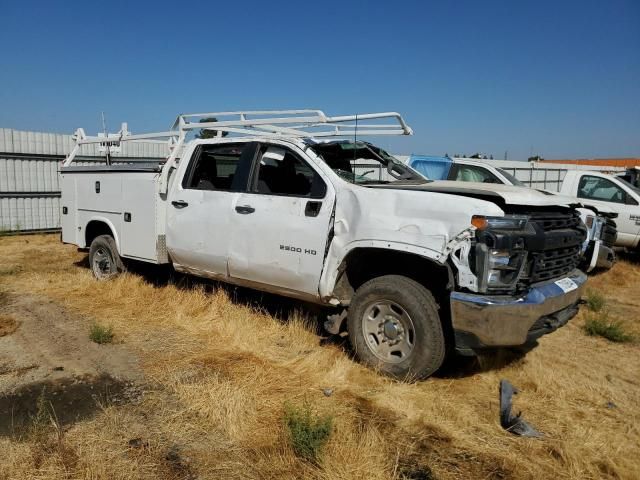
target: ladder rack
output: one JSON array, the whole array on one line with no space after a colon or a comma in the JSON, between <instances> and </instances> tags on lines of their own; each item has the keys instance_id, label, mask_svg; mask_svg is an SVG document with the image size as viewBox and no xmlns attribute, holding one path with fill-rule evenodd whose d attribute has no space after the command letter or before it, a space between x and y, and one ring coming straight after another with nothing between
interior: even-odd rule
<instances>
[{"instance_id":1,"label":"ladder rack","mask_svg":"<svg viewBox=\"0 0 640 480\"><path fill-rule=\"evenodd\" d=\"M164 138L173 139L177 142L183 139L190 130L215 129L220 135L225 132L241 135L253 135L306 138L323 137L350 137L356 135L412 135L413 131L406 123L400 114L395 112L373 113L330 117L320 110L284 110L217 112L186 114L179 115L169 131L131 135L125 122L118 133L104 136L87 136L81 127L75 133L74 138L76 145L93 144L117 144L123 141L132 141ZM358 123L371 120L392 120L392 123ZM217 118L215 122L201 121L209 118Z\"/></svg>"},{"instance_id":2,"label":"ladder rack","mask_svg":"<svg viewBox=\"0 0 640 480\"><path fill-rule=\"evenodd\" d=\"M378 135L412 135L413 131L406 123L400 114L395 112L369 113L329 117L322 110L309 109L300 110L270 110L215 112L184 114L178 116L169 131L151 133L135 134L129 133L127 123L123 123L119 132L102 136L87 136L82 128L78 128L73 136L75 146L63 163L65 167L69 166L79 152L82 145L101 144L107 147L120 145L120 142L159 139L166 139L171 152L163 168L162 185L165 190L167 176L185 142L187 134L191 131L205 129L215 130L220 138L224 132L236 135L246 135L283 138L309 138L348 137ZM107 163L111 162L107 152ZM215 122L205 120L215 118Z\"/></svg>"}]
</instances>

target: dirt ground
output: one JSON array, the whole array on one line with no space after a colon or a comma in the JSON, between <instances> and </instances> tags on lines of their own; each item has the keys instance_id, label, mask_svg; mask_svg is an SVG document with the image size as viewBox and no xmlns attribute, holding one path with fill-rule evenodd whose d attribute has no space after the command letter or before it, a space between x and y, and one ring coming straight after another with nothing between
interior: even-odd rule
<instances>
[{"instance_id":1,"label":"dirt ground","mask_svg":"<svg viewBox=\"0 0 640 480\"><path fill-rule=\"evenodd\" d=\"M15 431L25 424L33 414L39 396L44 392L49 397L60 423L66 424L86 416L96 410L96 399L109 400L130 390L136 391L132 386L143 380L143 374L138 364L137 357L123 345L115 345L107 350L90 341L87 334L85 319L68 313L65 309L51 300L28 294L12 294L4 292L2 303L2 322L0 326L0 392L9 394L0 398L0 434Z\"/></svg>"},{"instance_id":2,"label":"dirt ground","mask_svg":"<svg viewBox=\"0 0 640 480\"><path fill-rule=\"evenodd\" d=\"M212 479L216 478L419 479L529 479L640 478L640 344L618 344L584 334L585 309L565 327L541 340L540 345L524 357L501 353L471 361L454 361L430 380L412 384L393 381L357 364L343 340L325 336L317 326L317 311L301 303L170 274L166 269L139 268L111 282L97 283L86 266L86 255L60 243L57 235L0 237L0 452L0 479L71 478ZM622 321L627 331L640 336L639 265L631 257L589 280L589 289L603 293L611 317ZM293 452L283 420L285 404L310 405L315 412L334 417L333 433L318 464L299 459ZM540 439L519 438L501 429L498 416L498 382L505 377L522 391L515 397L515 409L545 435ZM93 323L114 328L114 343L99 346L88 338Z\"/></svg>"}]
</instances>

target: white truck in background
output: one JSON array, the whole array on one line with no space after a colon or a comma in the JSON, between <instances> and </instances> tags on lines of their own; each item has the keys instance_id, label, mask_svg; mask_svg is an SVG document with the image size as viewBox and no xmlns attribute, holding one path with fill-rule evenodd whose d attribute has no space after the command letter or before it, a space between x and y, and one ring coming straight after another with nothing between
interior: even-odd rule
<instances>
[{"instance_id":1,"label":"white truck in background","mask_svg":"<svg viewBox=\"0 0 640 480\"><path fill-rule=\"evenodd\" d=\"M417 379L429 376L441 366L447 350L471 355L488 348L534 344L537 338L565 324L576 314L587 276L577 268L586 231L575 208L534 191L494 184L481 191L475 188L435 186L383 150L367 142L350 140L357 135L409 135L413 133L398 113L371 114L330 117L318 110L223 112L179 116L171 131L133 136L124 125L119 133L102 137L88 137L81 128L75 134L76 145L61 167L62 195L62 241L89 250L89 264L96 278L106 280L124 270L126 259L172 265L178 271L314 302L334 312L327 326L334 334L345 328L359 360L399 379ZM171 155L163 162L112 164L107 156L104 165L84 166L73 164L80 147L87 144L111 145L152 138L168 138ZM215 138L189 140L188 134L205 128L217 131ZM375 167L358 175L354 166L366 161Z\"/></svg>"},{"instance_id":2,"label":"white truck in background","mask_svg":"<svg viewBox=\"0 0 640 480\"><path fill-rule=\"evenodd\" d=\"M560 189L560 194L577 197L582 201L599 209L606 208L610 209L616 213L617 238L616 245L632 250L637 250L640 237L640 190L620 177L596 171L569 170L563 179Z\"/></svg>"},{"instance_id":3,"label":"white truck in background","mask_svg":"<svg viewBox=\"0 0 640 480\"><path fill-rule=\"evenodd\" d=\"M541 190L537 190L544 194L554 195L556 200L561 203L574 203L582 205L578 210L582 220L588 230L588 235L583 247L584 261L580 267L589 272L597 268L606 269L611 268L615 260L614 247L617 241L617 227L614 219L618 217L618 212L601 202L597 205L590 200L581 199L574 195L569 195ZM532 185L527 185L505 170L492 164L474 159L413 155L407 159L407 164L422 174L434 180L439 179L452 181L510 185L533 189ZM573 170L569 172L592 173L579 170Z\"/></svg>"}]
</instances>

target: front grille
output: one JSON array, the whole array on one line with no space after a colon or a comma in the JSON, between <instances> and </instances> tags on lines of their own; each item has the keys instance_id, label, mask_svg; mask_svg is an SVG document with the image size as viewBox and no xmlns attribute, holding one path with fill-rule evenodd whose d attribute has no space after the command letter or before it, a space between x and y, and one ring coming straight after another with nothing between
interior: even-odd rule
<instances>
[{"instance_id":1,"label":"front grille","mask_svg":"<svg viewBox=\"0 0 640 480\"><path fill-rule=\"evenodd\" d=\"M526 273L522 280L528 284L564 277L578 267L582 253L582 246L586 233L577 212L542 212L532 214L530 220L537 228L544 237L544 241L529 249L529 258Z\"/></svg>"},{"instance_id":2,"label":"front grille","mask_svg":"<svg viewBox=\"0 0 640 480\"><path fill-rule=\"evenodd\" d=\"M542 213L533 213L531 220L538 225L546 232L564 229L575 229L579 227L581 222L580 218L578 214L572 214L552 212L546 212Z\"/></svg>"},{"instance_id":3,"label":"front grille","mask_svg":"<svg viewBox=\"0 0 640 480\"><path fill-rule=\"evenodd\" d=\"M571 247L555 249L537 253L532 253L533 258L532 265L532 273L530 279L531 283L548 280L564 276L574 270L577 266L580 260L582 254L580 245Z\"/></svg>"}]
</instances>

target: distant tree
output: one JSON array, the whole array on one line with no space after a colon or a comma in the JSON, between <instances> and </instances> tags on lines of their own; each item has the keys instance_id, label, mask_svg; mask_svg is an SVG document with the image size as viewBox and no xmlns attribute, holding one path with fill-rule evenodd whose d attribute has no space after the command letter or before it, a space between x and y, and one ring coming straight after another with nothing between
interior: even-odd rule
<instances>
[{"instance_id":1,"label":"distant tree","mask_svg":"<svg viewBox=\"0 0 640 480\"><path fill-rule=\"evenodd\" d=\"M213 138L217 136L218 132L217 130L209 129L201 129L198 134L196 134L195 138L202 139L206 139ZM205 118L200 119L199 123L218 122L217 118L213 117ZM226 137L229 132L223 130L222 137Z\"/></svg>"},{"instance_id":2,"label":"distant tree","mask_svg":"<svg viewBox=\"0 0 640 480\"><path fill-rule=\"evenodd\" d=\"M538 155L536 155L528 158L528 162L541 161L545 160L544 159L544 158Z\"/></svg>"}]
</instances>

